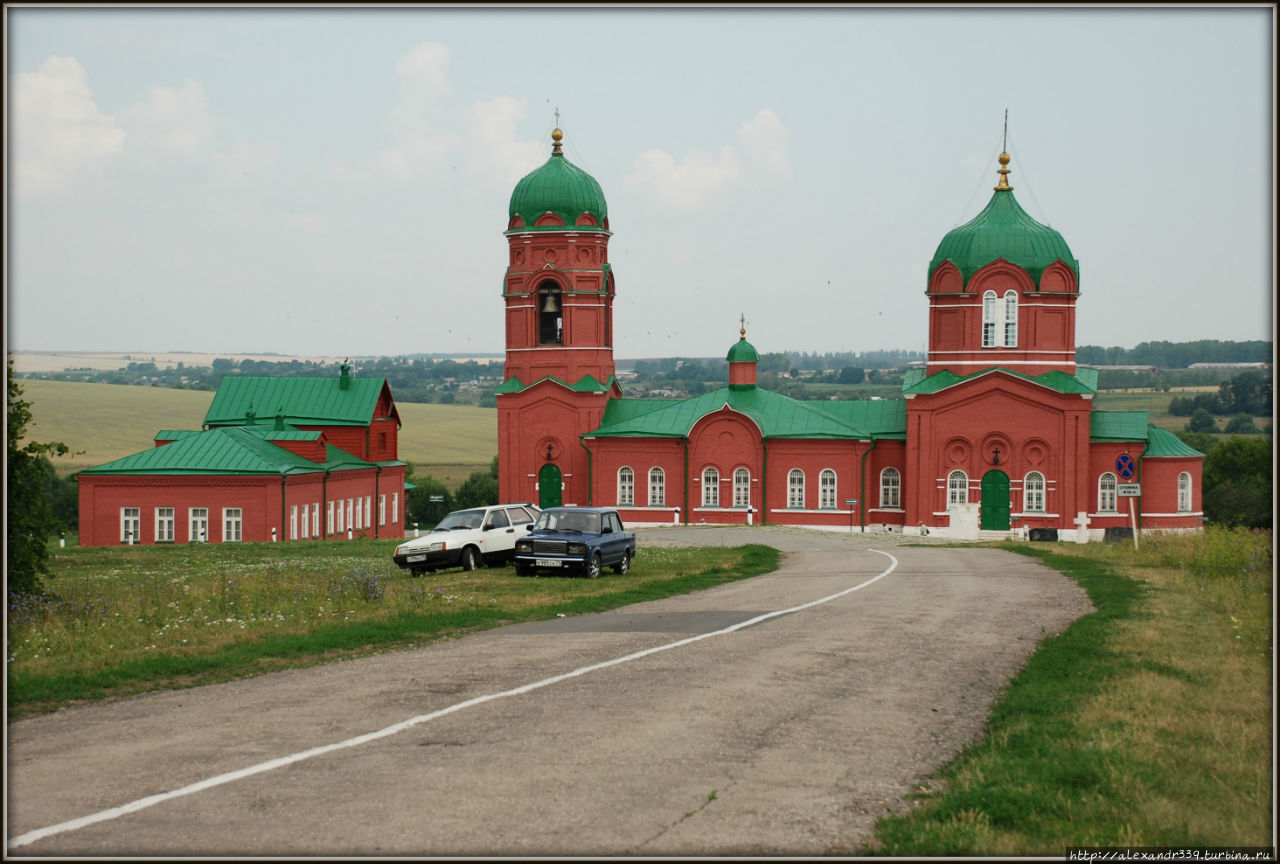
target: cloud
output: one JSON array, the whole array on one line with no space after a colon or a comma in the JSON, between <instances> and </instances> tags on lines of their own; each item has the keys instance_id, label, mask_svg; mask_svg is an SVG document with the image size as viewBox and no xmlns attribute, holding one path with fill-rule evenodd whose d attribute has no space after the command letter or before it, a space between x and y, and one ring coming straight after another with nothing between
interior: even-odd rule
<instances>
[{"instance_id":1,"label":"cloud","mask_svg":"<svg viewBox=\"0 0 1280 864\"><path fill-rule=\"evenodd\" d=\"M136 103L119 114L119 121L130 134L129 153L146 159L157 156L189 159L202 155L207 144L212 140L214 125L203 86L192 78L178 88L159 86L150 88L148 102Z\"/></svg>"},{"instance_id":2,"label":"cloud","mask_svg":"<svg viewBox=\"0 0 1280 864\"><path fill-rule=\"evenodd\" d=\"M743 123L739 126L736 146L725 145L715 156L701 150L692 150L680 161L662 149L650 149L637 157L633 170L626 178L627 185L650 190L662 203L682 209L693 209L704 205L714 196L747 180L755 187L762 180L788 173L792 166L786 151L790 133L775 112L767 108L759 110L752 120Z\"/></svg>"},{"instance_id":3,"label":"cloud","mask_svg":"<svg viewBox=\"0 0 1280 864\"><path fill-rule=\"evenodd\" d=\"M527 173L532 170L531 155L540 151L538 141L519 139L516 128L528 115L528 102L510 97L497 97L490 100L473 103L469 111L466 125L468 170L469 175L508 191ZM549 153L549 143L541 148L544 156Z\"/></svg>"},{"instance_id":4,"label":"cloud","mask_svg":"<svg viewBox=\"0 0 1280 864\"><path fill-rule=\"evenodd\" d=\"M122 153L127 134L112 117L101 113L93 99L85 70L76 59L51 56L33 73L19 73L10 80L13 105L10 127L17 191L24 196L65 190L80 170Z\"/></svg>"},{"instance_id":5,"label":"cloud","mask_svg":"<svg viewBox=\"0 0 1280 864\"><path fill-rule=\"evenodd\" d=\"M375 173L400 181L426 178L442 168L456 144L457 135L444 131L452 127L445 120L452 87L448 77L450 54L448 47L439 43L426 42L417 45L397 60L395 69L399 84L399 96L388 120L388 128L392 141L391 145L374 154L370 163Z\"/></svg>"},{"instance_id":6,"label":"cloud","mask_svg":"<svg viewBox=\"0 0 1280 864\"><path fill-rule=\"evenodd\" d=\"M258 179L278 163L278 143L273 140L254 142L240 137L228 150L213 152L213 160L226 179L236 180L242 177Z\"/></svg>"}]
</instances>

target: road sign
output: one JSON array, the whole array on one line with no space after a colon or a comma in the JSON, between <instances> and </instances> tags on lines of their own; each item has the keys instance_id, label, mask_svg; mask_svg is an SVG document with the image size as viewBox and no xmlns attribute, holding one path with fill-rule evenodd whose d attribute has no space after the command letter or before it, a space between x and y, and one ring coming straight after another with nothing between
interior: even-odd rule
<instances>
[{"instance_id":1,"label":"road sign","mask_svg":"<svg viewBox=\"0 0 1280 864\"><path fill-rule=\"evenodd\" d=\"M1117 495L1120 497L1141 497L1141 487L1140 483L1121 483L1117 485Z\"/></svg>"},{"instance_id":2,"label":"road sign","mask_svg":"<svg viewBox=\"0 0 1280 864\"><path fill-rule=\"evenodd\" d=\"M434 503L441 503L445 500L443 495L429 495L429 502Z\"/></svg>"},{"instance_id":3,"label":"road sign","mask_svg":"<svg viewBox=\"0 0 1280 864\"><path fill-rule=\"evenodd\" d=\"M845 499L844 502L847 505L857 505L858 501L857 499Z\"/></svg>"},{"instance_id":4,"label":"road sign","mask_svg":"<svg viewBox=\"0 0 1280 864\"><path fill-rule=\"evenodd\" d=\"M1125 453L1117 457L1115 464L1117 472L1121 479L1128 479L1134 476L1136 470L1136 466L1132 457L1129 454Z\"/></svg>"}]
</instances>

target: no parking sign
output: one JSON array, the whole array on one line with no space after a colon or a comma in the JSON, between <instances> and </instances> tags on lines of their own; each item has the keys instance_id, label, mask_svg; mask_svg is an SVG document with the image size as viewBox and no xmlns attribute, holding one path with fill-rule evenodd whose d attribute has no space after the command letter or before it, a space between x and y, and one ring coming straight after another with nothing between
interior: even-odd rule
<instances>
[{"instance_id":1,"label":"no parking sign","mask_svg":"<svg viewBox=\"0 0 1280 864\"><path fill-rule=\"evenodd\" d=\"M1132 457L1129 454L1125 453L1117 457L1115 464L1117 472L1120 478L1127 480L1133 477L1136 470L1136 466Z\"/></svg>"}]
</instances>

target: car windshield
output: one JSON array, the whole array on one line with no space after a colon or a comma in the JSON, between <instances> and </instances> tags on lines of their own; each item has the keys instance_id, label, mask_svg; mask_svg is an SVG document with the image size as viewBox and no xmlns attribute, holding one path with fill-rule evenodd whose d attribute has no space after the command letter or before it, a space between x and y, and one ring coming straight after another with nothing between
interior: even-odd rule
<instances>
[{"instance_id":1,"label":"car windshield","mask_svg":"<svg viewBox=\"0 0 1280 864\"><path fill-rule=\"evenodd\" d=\"M459 529L475 529L481 526L485 510L466 510L448 514L433 530L440 531Z\"/></svg>"},{"instance_id":2,"label":"car windshield","mask_svg":"<svg viewBox=\"0 0 1280 864\"><path fill-rule=\"evenodd\" d=\"M596 513L569 511L544 511L540 516L536 528L542 530L599 534L600 530L600 516Z\"/></svg>"}]
</instances>

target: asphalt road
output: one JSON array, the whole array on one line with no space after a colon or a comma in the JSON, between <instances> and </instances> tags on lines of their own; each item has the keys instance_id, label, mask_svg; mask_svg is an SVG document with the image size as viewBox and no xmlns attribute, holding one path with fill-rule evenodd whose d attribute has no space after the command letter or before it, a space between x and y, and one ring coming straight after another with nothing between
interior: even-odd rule
<instances>
[{"instance_id":1,"label":"asphalt road","mask_svg":"<svg viewBox=\"0 0 1280 864\"><path fill-rule=\"evenodd\" d=\"M1039 641L1091 609L1075 583L1021 556L983 548L934 548L892 537L768 528L642 530L640 546L766 542L787 552L778 572L706 591L600 614L502 628L406 652L61 711L8 726L7 845L9 856L710 856L854 854L880 816L910 807L903 797L980 733L991 702Z\"/></svg>"}]
</instances>

